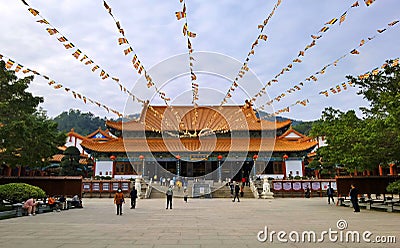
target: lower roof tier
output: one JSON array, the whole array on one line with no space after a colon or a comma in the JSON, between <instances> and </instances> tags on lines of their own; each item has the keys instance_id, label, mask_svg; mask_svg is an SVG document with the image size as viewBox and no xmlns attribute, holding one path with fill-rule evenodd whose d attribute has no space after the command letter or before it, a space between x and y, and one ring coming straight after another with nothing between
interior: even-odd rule
<instances>
[{"instance_id":1,"label":"lower roof tier","mask_svg":"<svg viewBox=\"0 0 400 248\"><path fill-rule=\"evenodd\" d=\"M168 139L155 138L127 139L119 138L106 142L96 142L85 140L80 144L88 151L103 153L114 153L137 152L182 152L180 153L189 152L255 152L262 151L285 152L290 152L307 151L315 147L318 142L313 140L299 141L290 141L282 139L262 138L231 138L203 139L184 138Z\"/></svg>"}]
</instances>

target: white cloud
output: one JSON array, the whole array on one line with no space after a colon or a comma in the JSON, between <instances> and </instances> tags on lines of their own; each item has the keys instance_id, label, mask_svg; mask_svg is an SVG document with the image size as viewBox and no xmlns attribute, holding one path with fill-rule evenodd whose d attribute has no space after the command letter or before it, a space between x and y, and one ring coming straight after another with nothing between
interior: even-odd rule
<instances>
[{"instance_id":1,"label":"white cloud","mask_svg":"<svg viewBox=\"0 0 400 248\"><path fill-rule=\"evenodd\" d=\"M119 111L123 111L127 96L119 91L119 87L113 80L102 80L86 66L71 56L72 49L67 50L52 36L45 31L45 25L36 23L37 18L32 16L20 1L0 0L1 30L0 53L8 56L20 63L51 77L58 82ZM84 0L80 1L54 0L33 1L26 1L41 14L73 43L109 73L120 78L125 87L131 90L139 76L132 67L131 56L123 56L124 47L117 44L119 34L112 19L105 10L101 1ZM337 1L331 0L318 1L312 0L283 0L263 32L269 37L267 42L261 41L248 64L264 84L271 79L297 55L312 40L310 35L318 32L332 17L338 17L352 5L354 0ZM239 0L207 1L196 0L187 2L189 28L198 35L192 42L195 51L220 52L243 62L259 32L257 26L268 16L276 1ZM174 55L187 53L186 38L182 36L183 20L177 22L174 12L182 10L179 1L126 1L108 0L115 16L125 30L128 39L146 69ZM306 84L301 91L291 95L273 106L277 110L305 98L311 99L308 107L296 106L285 116L297 119L311 120L319 118L323 109L330 106L344 110L355 109L368 104L357 94L355 88L327 98L317 93L345 81L345 75L358 75L383 64L386 59L398 57L399 26L390 29L359 49L360 55L349 55L336 66L328 68L325 74L320 76L318 82ZM270 97L275 97L357 46L360 40L377 34L376 29L387 27L388 23L398 18L398 0L375 1L369 8L361 0L359 7L349 9L346 21L340 25L336 24L317 41L317 45L308 51L301 64L294 64L293 69L280 77L278 83L266 88ZM71 95L48 86L46 80L36 77L30 89L36 95L45 96L44 107L52 117L70 108L79 108L83 111L90 111L97 115L115 117L102 109L75 99ZM177 91L190 88L190 77L183 77L172 87L164 87L168 95L176 95ZM202 86L214 85L224 93L231 83L220 79L214 79L218 83L206 82ZM257 83L246 83L246 77L238 82L250 92L256 92L261 86ZM204 102L211 102L213 98L216 105L221 101L203 89L199 97L205 97ZM200 59L193 64L196 71L205 68ZM243 95L235 92L233 98L237 102L244 102ZM147 96L155 94L145 88L146 92L133 92ZM189 70L188 62L176 65ZM211 76L201 80L213 80ZM238 71L232 70L231 74L236 75Z\"/></svg>"}]
</instances>

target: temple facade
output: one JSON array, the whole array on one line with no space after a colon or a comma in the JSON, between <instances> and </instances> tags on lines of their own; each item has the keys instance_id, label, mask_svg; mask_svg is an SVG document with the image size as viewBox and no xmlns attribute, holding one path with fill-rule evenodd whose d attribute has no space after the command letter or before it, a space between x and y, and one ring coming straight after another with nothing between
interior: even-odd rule
<instances>
[{"instance_id":1,"label":"temple facade","mask_svg":"<svg viewBox=\"0 0 400 248\"><path fill-rule=\"evenodd\" d=\"M139 118L135 120L113 122L108 120L106 124L113 136L109 135L104 140L84 139L80 142L80 146L95 159L94 176L101 176L109 175L117 179L123 179L140 177L157 180L161 177L167 178L180 177L200 178L207 180L224 181L228 179L238 180L255 176L279 178L296 177L304 177L305 170L304 163L306 155L314 149L318 142L292 129L290 120L283 121L267 120L260 119L249 103L241 106L153 106L145 104Z\"/></svg>"}]
</instances>

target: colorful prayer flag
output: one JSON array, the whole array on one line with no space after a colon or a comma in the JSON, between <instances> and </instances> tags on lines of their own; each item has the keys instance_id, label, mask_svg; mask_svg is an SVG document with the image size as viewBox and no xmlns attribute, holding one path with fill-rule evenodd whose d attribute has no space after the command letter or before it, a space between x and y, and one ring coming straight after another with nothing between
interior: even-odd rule
<instances>
[{"instance_id":1,"label":"colorful prayer flag","mask_svg":"<svg viewBox=\"0 0 400 248\"><path fill-rule=\"evenodd\" d=\"M366 5L366 6L370 6L375 0L364 0L364 1Z\"/></svg>"},{"instance_id":2,"label":"colorful prayer flag","mask_svg":"<svg viewBox=\"0 0 400 248\"><path fill-rule=\"evenodd\" d=\"M354 49L349 53L354 54L359 54L359 52L355 49Z\"/></svg>"},{"instance_id":3,"label":"colorful prayer flag","mask_svg":"<svg viewBox=\"0 0 400 248\"><path fill-rule=\"evenodd\" d=\"M71 54L77 59L78 59L81 53L81 52L78 48L75 52L76 53Z\"/></svg>"},{"instance_id":4,"label":"colorful prayer flag","mask_svg":"<svg viewBox=\"0 0 400 248\"><path fill-rule=\"evenodd\" d=\"M389 26L393 26L399 22L397 19L396 21L394 21L388 24Z\"/></svg>"},{"instance_id":5,"label":"colorful prayer flag","mask_svg":"<svg viewBox=\"0 0 400 248\"><path fill-rule=\"evenodd\" d=\"M335 22L336 24L337 18L334 18L332 19L326 23L324 24L327 25L333 25Z\"/></svg>"},{"instance_id":6,"label":"colorful prayer flag","mask_svg":"<svg viewBox=\"0 0 400 248\"><path fill-rule=\"evenodd\" d=\"M179 20L186 17L186 13L181 11L177 12L175 12L175 13L177 20Z\"/></svg>"},{"instance_id":7,"label":"colorful prayer flag","mask_svg":"<svg viewBox=\"0 0 400 248\"><path fill-rule=\"evenodd\" d=\"M325 32L330 28L325 26L318 32Z\"/></svg>"},{"instance_id":8,"label":"colorful prayer flag","mask_svg":"<svg viewBox=\"0 0 400 248\"><path fill-rule=\"evenodd\" d=\"M358 7L359 5L358 1L357 1L350 7Z\"/></svg>"},{"instance_id":9,"label":"colorful prayer flag","mask_svg":"<svg viewBox=\"0 0 400 248\"><path fill-rule=\"evenodd\" d=\"M36 10L32 8L27 9L35 16L39 14L40 13Z\"/></svg>"},{"instance_id":10,"label":"colorful prayer flag","mask_svg":"<svg viewBox=\"0 0 400 248\"><path fill-rule=\"evenodd\" d=\"M61 42L65 42L68 40L63 36L58 38L57 39Z\"/></svg>"},{"instance_id":11,"label":"colorful prayer flag","mask_svg":"<svg viewBox=\"0 0 400 248\"><path fill-rule=\"evenodd\" d=\"M130 48L124 50L124 54L127 55L131 52L133 51L132 47L128 47Z\"/></svg>"},{"instance_id":12,"label":"colorful prayer flag","mask_svg":"<svg viewBox=\"0 0 400 248\"><path fill-rule=\"evenodd\" d=\"M322 94L326 96L327 98L329 94L327 90L324 91L322 91L318 94Z\"/></svg>"},{"instance_id":13,"label":"colorful prayer flag","mask_svg":"<svg viewBox=\"0 0 400 248\"><path fill-rule=\"evenodd\" d=\"M104 5L104 6L108 11L110 15L111 13L111 9L105 1L103 1Z\"/></svg>"},{"instance_id":14,"label":"colorful prayer flag","mask_svg":"<svg viewBox=\"0 0 400 248\"><path fill-rule=\"evenodd\" d=\"M49 22L47 20L43 19L36 21L43 24L49 24Z\"/></svg>"},{"instance_id":15,"label":"colorful prayer flag","mask_svg":"<svg viewBox=\"0 0 400 248\"><path fill-rule=\"evenodd\" d=\"M14 64L15 62L10 59L9 59L6 64L5 66L7 69L11 69L11 68Z\"/></svg>"},{"instance_id":16,"label":"colorful prayer flag","mask_svg":"<svg viewBox=\"0 0 400 248\"><path fill-rule=\"evenodd\" d=\"M187 31L187 35L192 38L195 38L196 37L196 33L190 32L192 31Z\"/></svg>"},{"instance_id":17,"label":"colorful prayer flag","mask_svg":"<svg viewBox=\"0 0 400 248\"><path fill-rule=\"evenodd\" d=\"M15 72L19 72L23 67L22 65L18 64L15 69Z\"/></svg>"},{"instance_id":18,"label":"colorful prayer flag","mask_svg":"<svg viewBox=\"0 0 400 248\"><path fill-rule=\"evenodd\" d=\"M92 68L92 72L93 72L98 69L100 68L98 67L100 66L96 65Z\"/></svg>"},{"instance_id":19,"label":"colorful prayer flag","mask_svg":"<svg viewBox=\"0 0 400 248\"><path fill-rule=\"evenodd\" d=\"M341 15L339 25L343 22L345 21L347 13L347 11L345 12Z\"/></svg>"},{"instance_id":20,"label":"colorful prayer flag","mask_svg":"<svg viewBox=\"0 0 400 248\"><path fill-rule=\"evenodd\" d=\"M121 45L129 42L127 40L126 38L119 38L118 41L119 45Z\"/></svg>"},{"instance_id":21,"label":"colorful prayer flag","mask_svg":"<svg viewBox=\"0 0 400 248\"><path fill-rule=\"evenodd\" d=\"M50 28L46 28L47 31L50 35L54 35L55 34L59 32L54 28L55 29Z\"/></svg>"},{"instance_id":22,"label":"colorful prayer flag","mask_svg":"<svg viewBox=\"0 0 400 248\"><path fill-rule=\"evenodd\" d=\"M72 48L75 46L71 43L67 43L69 44L63 44L67 50L68 49Z\"/></svg>"},{"instance_id":23,"label":"colorful prayer flag","mask_svg":"<svg viewBox=\"0 0 400 248\"><path fill-rule=\"evenodd\" d=\"M186 36L188 30L188 26L186 22L183 27L183 35Z\"/></svg>"},{"instance_id":24,"label":"colorful prayer flag","mask_svg":"<svg viewBox=\"0 0 400 248\"><path fill-rule=\"evenodd\" d=\"M267 40L267 35L261 34L258 36L258 39L261 39L265 41Z\"/></svg>"}]
</instances>

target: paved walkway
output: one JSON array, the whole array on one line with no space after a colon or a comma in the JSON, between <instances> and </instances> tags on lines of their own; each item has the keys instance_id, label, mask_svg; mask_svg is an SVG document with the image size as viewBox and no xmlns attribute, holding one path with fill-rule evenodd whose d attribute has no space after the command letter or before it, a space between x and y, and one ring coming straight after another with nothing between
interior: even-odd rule
<instances>
[{"instance_id":1,"label":"paved walkway","mask_svg":"<svg viewBox=\"0 0 400 248\"><path fill-rule=\"evenodd\" d=\"M174 200L174 210L165 210L165 199L155 199L139 200L137 209L129 209L129 204L124 204L124 213L121 217L116 215L112 199L84 199L84 208L65 211L42 214L35 216L0 220L0 247L11 248L25 247L36 248L71 247L75 248L130 247L213 247L221 248L228 247L398 247L400 240L400 214L363 210L359 213L353 213L352 209L327 204L326 198L297 199L281 198L270 200L243 199L240 203L234 203L229 199L190 199L186 205L180 197ZM289 241L285 243L279 242L277 235L273 236L273 242L267 241L263 243L257 240L257 233L268 227L268 233L283 231L287 234L283 239L289 239L289 233L293 231L302 235L302 231L314 231L319 239L322 231L338 231L337 222L341 219L347 221L348 227L342 231L357 231L361 233L369 230L372 234L369 239L374 240L377 235L385 236L387 235L396 236L397 244L388 244L366 243L361 239L360 243L333 242L329 241L329 235L325 235L324 243L295 242ZM296 233L291 233L292 240L296 238ZM264 237L261 232L260 238Z\"/></svg>"}]
</instances>

